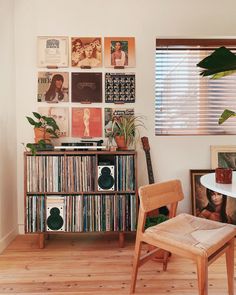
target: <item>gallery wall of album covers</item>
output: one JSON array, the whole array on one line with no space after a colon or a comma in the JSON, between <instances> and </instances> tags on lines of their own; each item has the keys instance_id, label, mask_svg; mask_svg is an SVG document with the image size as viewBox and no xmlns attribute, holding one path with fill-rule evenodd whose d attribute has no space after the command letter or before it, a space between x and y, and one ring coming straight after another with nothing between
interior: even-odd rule
<instances>
[{"instance_id":1,"label":"gallery wall of album covers","mask_svg":"<svg viewBox=\"0 0 236 295\"><path fill-rule=\"evenodd\" d=\"M86 37L74 36L70 37L64 36L39 36L37 39L37 49L38 83L37 94L38 112L45 115L53 117L59 125L61 133L60 137L86 138L101 137L106 137L112 122L113 116L130 115L134 115L134 105L136 98L136 79L134 70L135 66L135 37Z\"/></svg>"}]
</instances>

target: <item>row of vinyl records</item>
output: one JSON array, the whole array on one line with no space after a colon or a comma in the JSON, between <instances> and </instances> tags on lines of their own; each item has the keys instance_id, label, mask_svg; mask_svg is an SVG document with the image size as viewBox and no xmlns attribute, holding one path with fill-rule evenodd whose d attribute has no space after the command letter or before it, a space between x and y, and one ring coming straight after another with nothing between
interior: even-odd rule
<instances>
[{"instance_id":1,"label":"row of vinyl records","mask_svg":"<svg viewBox=\"0 0 236 295\"><path fill-rule=\"evenodd\" d=\"M91 192L98 189L97 180L97 172L98 167L95 156L89 156L85 155L81 156L76 155L76 156L27 156L26 160L27 170L26 174L27 180L27 192ZM115 176L114 174L115 182L115 190L120 191L135 191L134 156L132 155L118 155L114 156Z\"/></svg>"},{"instance_id":2,"label":"row of vinyl records","mask_svg":"<svg viewBox=\"0 0 236 295\"><path fill-rule=\"evenodd\" d=\"M67 232L92 232L96 231L100 232L105 231L134 231L136 228L137 212L136 195L132 194L108 195L89 195L47 196L31 195L26 198L26 224L25 228L26 232L64 231Z\"/></svg>"}]
</instances>

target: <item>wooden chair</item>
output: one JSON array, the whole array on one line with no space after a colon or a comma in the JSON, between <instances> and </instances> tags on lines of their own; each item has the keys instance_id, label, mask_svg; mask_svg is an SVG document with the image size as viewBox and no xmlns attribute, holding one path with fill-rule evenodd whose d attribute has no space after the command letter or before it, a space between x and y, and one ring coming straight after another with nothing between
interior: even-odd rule
<instances>
[{"instance_id":1,"label":"wooden chair","mask_svg":"<svg viewBox=\"0 0 236 295\"><path fill-rule=\"evenodd\" d=\"M135 290L138 268L155 255L160 248L170 252L191 259L196 262L198 278L199 295L208 295L208 266L222 254L226 252L226 260L228 280L228 291L229 295L234 295L234 238L236 231L235 226L200 218L187 214L181 214L176 216L177 203L184 198L180 180L173 180L171 181L144 186L139 188L140 204L134 256L133 269L130 293L133 294ZM147 213L157 208L170 204L170 219L162 223L144 230L145 222ZM142 242L148 244L159 247L141 257L140 258ZM168 252L166 253L163 264L163 269L166 270L167 264Z\"/></svg>"}]
</instances>

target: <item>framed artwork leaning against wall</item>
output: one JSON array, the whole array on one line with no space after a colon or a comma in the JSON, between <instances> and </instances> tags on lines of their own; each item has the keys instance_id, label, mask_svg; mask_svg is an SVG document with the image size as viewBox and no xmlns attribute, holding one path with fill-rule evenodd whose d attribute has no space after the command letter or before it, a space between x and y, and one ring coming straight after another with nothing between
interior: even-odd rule
<instances>
[{"instance_id":1,"label":"framed artwork leaning against wall","mask_svg":"<svg viewBox=\"0 0 236 295\"><path fill-rule=\"evenodd\" d=\"M224 145L220 146L211 146L211 168L214 169L218 167L223 168L231 168L235 170L236 168L236 145Z\"/></svg>"},{"instance_id":2,"label":"framed artwork leaning against wall","mask_svg":"<svg viewBox=\"0 0 236 295\"><path fill-rule=\"evenodd\" d=\"M192 214L196 216L212 220L228 223L236 224L236 198L233 198L219 194L213 191L206 188L201 184L200 179L202 175L209 173L213 173L215 170L205 169L191 169L190 172L191 187L192 203Z\"/></svg>"}]
</instances>

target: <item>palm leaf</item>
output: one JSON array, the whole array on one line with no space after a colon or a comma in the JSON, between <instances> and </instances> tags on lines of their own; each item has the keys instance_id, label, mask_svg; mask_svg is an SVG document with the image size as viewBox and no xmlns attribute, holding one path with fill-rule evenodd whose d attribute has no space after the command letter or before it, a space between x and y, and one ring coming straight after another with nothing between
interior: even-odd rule
<instances>
[{"instance_id":1,"label":"palm leaf","mask_svg":"<svg viewBox=\"0 0 236 295\"><path fill-rule=\"evenodd\" d=\"M207 76L214 75L214 79L219 78L223 76L228 75L232 73L231 71L235 71L236 69L236 55L233 53L228 49L223 46L215 50L212 54L205 58L197 64L197 66L206 69L199 73L203 76ZM217 76L214 74L217 74L223 72L227 72L230 71L230 73L225 73L222 75Z\"/></svg>"},{"instance_id":2,"label":"palm leaf","mask_svg":"<svg viewBox=\"0 0 236 295\"><path fill-rule=\"evenodd\" d=\"M221 115L219 119L218 123L221 124L223 123L231 117L236 117L236 113L233 111L226 109L225 109Z\"/></svg>"}]
</instances>

